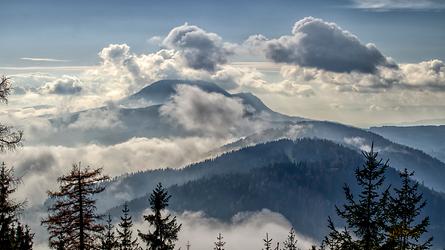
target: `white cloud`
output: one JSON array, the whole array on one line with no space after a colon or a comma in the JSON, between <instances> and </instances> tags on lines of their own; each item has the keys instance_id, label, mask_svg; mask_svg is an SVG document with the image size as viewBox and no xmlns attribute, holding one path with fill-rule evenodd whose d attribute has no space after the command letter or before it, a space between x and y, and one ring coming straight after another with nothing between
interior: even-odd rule
<instances>
[{"instance_id":1,"label":"white cloud","mask_svg":"<svg viewBox=\"0 0 445 250\"><path fill-rule=\"evenodd\" d=\"M39 88L39 92L40 91L46 94L50 94L69 95L79 94L82 90L82 85L83 85L79 78L71 76L66 75L62 76L62 77L49 82L46 82L43 86Z\"/></svg>"},{"instance_id":2,"label":"white cloud","mask_svg":"<svg viewBox=\"0 0 445 250\"><path fill-rule=\"evenodd\" d=\"M68 62L68 60L64 60L51 58L44 58L28 57L23 57L19 59L27 61L45 62Z\"/></svg>"},{"instance_id":3,"label":"white cloud","mask_svg":"<svg viewBox=\"0 0 445 250\"><path fill-rule=\"evenodd\" d=\"M420 10L425 9L440 9L445 8L445 3L441 0L415 0L417 1L409 0L352 0L354 7L358 8L378 10L401 9L416 9Z\"/></svg>"},{"instance_id":4,"label":"white cloud","mask_svg":"<svg viewBox=\"0 0 445 250\"><path fill-rule=\"evenodd\" d=\"M244 106L241 101L235 98L228 97L218 93L208 93L194 86L184 85L177 86L177 94L173 96L169 102L161 107L160 111L162 116L189 131L192 131L204 135L211 135L223 137L241 135L245 134L248 131L254 131L261 125L251 120L247 117L247 107Z\"/></svg>"},{"instance_id":5,"label":"white cloud","mask_svg":"<svg viewBox=\"0 0 445 250\"><path fill-rule=\"evenodd\" d=\"M217 236L220 232L223 235L226 249L232 249L255 250L262 248L264 243L262 239L269 233L269 237L273 239L274 246L278 242L282 243L286 238L292 226L281 214L272 212L269 210L265 209L257 212L243 212L234 216L230 222L223 222L213 218L210 218L201 212L187 212L177 215L178 222L182 224L182 228L179 234L179 239L176 245L179 248L184 249L188 241L191 245L191 249L200 250L212 249ZM296 229L297 233L298 246L302 249L310 249L316 242L310 238L298 234L298 229ZM135 226L142 231L146 231L146 224L140 219Z\"/></svg>"}]
</instances>

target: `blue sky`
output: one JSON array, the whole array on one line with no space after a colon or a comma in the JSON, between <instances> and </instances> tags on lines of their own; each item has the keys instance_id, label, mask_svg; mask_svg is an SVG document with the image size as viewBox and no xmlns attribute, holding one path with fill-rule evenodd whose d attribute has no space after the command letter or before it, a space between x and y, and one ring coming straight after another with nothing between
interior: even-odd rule
<instances>
[{"instance_id":1,"label":"blue sky","mask_svg":"<svg viewBox=\"0 0 445 250\"><path fill-rule=\"evenodd\" d=\"M0 66L73 65L91 65L97 63L97 54L100 49L111 43L128 43L132 50L139 53L156 49L153 44L146 42L151 36L165 36L170 29L186 22L196 25L220 35L228 42L241 42L252 34L260 33L270 37L288 34L294 22L306 16L313 16L335 23L356 35L365 43L372 42L384 53L400 62L415 62L432 58L445 60L445 30L443 26L445 19L444 13L440 8L430 9L381 9L375 10L354 8L353 3L347 0L330 1L326 0L306 1L287 0L267 1L262 0L252 1L156 1L152 0L132 1L99 0L95 1L12 1L2 0L0 4L2 11L1 31L3 35L0 45ZM66 62L34 62L20 59L24 57L51 58L67 60Z\"/></svg>"}]
</instances>

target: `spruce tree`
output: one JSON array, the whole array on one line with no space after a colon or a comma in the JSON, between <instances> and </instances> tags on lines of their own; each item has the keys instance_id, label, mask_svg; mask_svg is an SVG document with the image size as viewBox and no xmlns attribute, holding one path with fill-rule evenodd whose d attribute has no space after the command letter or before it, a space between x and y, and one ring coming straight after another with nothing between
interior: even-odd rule
<instances>
[{"instance_id":1,"label":"spruce tree","mask_svg":"<svg viewBox=\"0 0 445 250\"><path fill-rule=\"evenodd\" d=\"M422 209L426 206L426 201L423 200L423 195L418 193L418 183L410 180L410 178L415 174L405 169L400 174L402 182L401 189L394 188L394 197L390 197L390 203L388 207L389 218L388 233L388 238L386 247L397 250L401 250L416 249L416 250L427 249L431 247L432 238L428 238L425 242L419 242L421 236L427 232L427 228L429 224L429 217L424 218L417 224L417 218L420 214Z\"/></svg>"},{"instance_id":2,"label":"spruce tree","mask_svg":"<svg viewBox=\"0 0 445 250\"><path fill-rule=\"evenodd\" d=\"M219 233L216 239L218 240L213 244L215 245L214 250L224 250L224 245L227 243L223 241L223 237L221 233Z\"/></svg>"},{"instance_id":3,"label":"spruce tree","mask_svg":"<svg viewBox=\"0 0 445 250\"><path fill-rule=\"evenodd\" d=\"M106 225L104 225L104 230L102 235L101 244L101 249L104 250L112 250L117 248L117 242L115 237L114 228L113 224L112 223L111 215L109 213Z\"/></svg>"},{"instance_id":4,"label":"spruce tree","mask_svg":"<svg viewBox=\"0 0 445 250\"><path fill-rule=\"evenodd\" d=\"M101 217L96 212L96 202L94 195L101 192L105 189L103 182L109 179L108 176L102 175L102 169L90 169L90 167L82 168L80 164L73 164L70 174L59 177L58 181L60 185L59 190L54 192L48 191L49 196L52 203L48 210L48 217L42 220L42 224L46 226L49 233L49 239L50 247L58 249L62 248L83 250L92 249L97 249L98 246L97 237L104 227L98 221Z\"/></svg>"},{"instance_id":5,"label":"spruce tree","mask_svg":"<svg viewBox=\"0 0 445 250\"><path fill-rule=\"evenodd\" d=\"M125 203L122 210L123 214L123 215L117 229L117 235L118 245L120 250L137 250L141 248L138 246L137 239L133 239L132 234L132 229L133 225L131 216L129 216L129 210L128 205L129 204Z\"/></svg>"},{"instance_id":6,"label":"spruce tree","mask_svg":"<svg viewBox=\"0 0 445 250\"><path fill-rule=\"evenodd\" d=\"M266 238L263 239L264 244L265 248L262 250L272 250L272 240L273 239L269 238L268 233L266 233Z\"/></svg>"},{"instance_id":7,"label":"spruce tree","mask_svg":"<svg viewBox=\"0 0 445 250\"><path fill-rule=\"evenodd\" d=\"M330 225L331 232L325 241L326 243L338 241L334 247L337 249L344 249L344 245L348 245L352 249L364 249L369 250L378 249L384 244L385 238L386 206L388 205L389 195L388 188L381 193L385 179L384 175L388 166L387 162L383 164L381 159L377 160L378 153L374 152L374 148L372 144L370 152L363 152L366 162L362 167L356 169L355 174L358 186L361 190L356 200L348 185L345 184L344 189L347 203L341 209L336 207L337 213L341 218L345 219L349 229L354 233L355 239L349 235L348 231L342 232L334 231L335 227L330 220ZM343 235L345 236L343 243L339 236ZM337 237L335 240L328 237Z\"/></svg>"},{"instance_id":8,"label":"spruce tree","mask_svg":"<svg viewBox=\"0 0 445 250\"><path fill-rule=\"evenodd\" d=\"M286 241L283 242L284 248L282 249L287 250L297 250L297 244L298 240L297 240L295 232L293 228L291 228L291 229L286 240Z\"/></svg>"},{"instance_id":9,"label":"spruce tree","mask_svg":"<svg viewBox=\"0 0 445 250\"><path fill-rule=\"evenodd\" d=\"M144 220L147 221L154 229L152 232L149 228L148 233L142 233L140 230L138 234L141 240L145 242L148 249L153 250L173 250L178 237L178 233L182 226L177 224L176 216L172 217L170 214L166 215L162 214L168 206L168 202L171 197L168 193L163 187L160 182L149 197L149 202L152 213L148 215L144 215Z\"/></svg>"}]
</instances>

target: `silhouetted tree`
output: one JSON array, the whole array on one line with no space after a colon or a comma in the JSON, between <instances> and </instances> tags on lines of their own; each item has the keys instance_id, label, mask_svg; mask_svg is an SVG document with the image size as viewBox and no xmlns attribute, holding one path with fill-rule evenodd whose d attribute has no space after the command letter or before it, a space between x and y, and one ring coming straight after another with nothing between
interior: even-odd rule
<instances>
[{"instance_id":1,"label":"silhouetted tree","mask_svg":"<svg viewBox=\"0 0 445 250\"><path fill-rule=\"evenodd\" d=\"M13 150L20 146L21 144L23 133L22 131L14 131L12 127L0 123L0 152L3 152L7 150ZM7 103L8 101L8 97L10 93L11 89L11 84L9 78L2 76L0 79L0 102Z\"/></svg>"},{"instance_id":2,"label":"silhouetted tree","mask_svg":"<svg viewBox=\"0 0 445 250\"><path fill-rule=\"evenodd\" d=\"M341 218L345 219L348 226L357 238L356 240L352 238L348 231L340 232L336 231L334 226L331 220L329 221L331 232L325 240L325 244L332 243L337 243L334 245L327 245L332 249L345 249L346 245L351 249L367 249L365 250L379 249L383 244L385 240L385 227L386 215L385 211L389 198L389 190L387 189L381 193L383 183L385 178L384 174L389 165L377 159L378 153L374 151L373 144L369 152L363 152L366 162L361 168L357 168L355 172L357 183L361 189L358 199L355 199L348 185L345 184L344 188L347 204L343 205L342 209L336 207L337 213Z\"/></svg>"},{"instance_id":3,"label":"silhouetted tree","mask_svg":"<svg viewBox=\"0 0 445 250\"><path fill-rule=\"evenodd\" d=\"M116 249L118 245L115 236L114 231L114 227L112 223L111 215L109 213L106 225L104 225L104 231L102 235L101 244L101 249L104 250L111 250Z\"/></svg>"},{"instance_id":4,"label":"silhouetted tree","mask_svg":"<svg viewBox=\"0 0 445 250\"><path fill-rule=\"evenodd\" d=\"M164 216L162 213L168 206L168 202L171 197L163 187L160 182L149 197L149 202L152 213L148 215L144 215L144 220L148 222L152 228L154 226L154 231L147 230L149 232L145 234L139 231L138 235L146 244L148 249L153 250L173 250L175 245L175 241L178 239L177 235L181 228L181 225L177 225L176 216L173 217L169 214Z\"/></svg>"},{"instance_id":5,"label":"silhouetted tree","mask_svg":"<svg viewBox=\"0 0 445 250\"><path fill-rule=\"evenodd\" d=\"M17 186L20 182L19 178L14 177L14 168L7 168L5 163L2 163L0 167L0 246L4 249L10 249L14 250L21 249L31 249L33 244L32 242L34 235L30 231L28 226L24 226L19 222L17 217L23 207L23 203L17 203L10 197L16 190Z\"/></svg>"},{"instance_id":6,"label":"silhouetted tree","mask_svg":"<svg viewBox=\"0 0 445 250\"><path fill-rule=\"evenodd\" d=\"M420 214L421 210L425 207L426 203L423 199L423 195L418 193L418 183L410 181L410 177L415 174L405 169L400 174L402 181L402 185L400 189L394 188L395 197L390 197L390 203L388 207L389 219L387 248L398 250L417 249L415 250L428 249L431 247L432 238L427 239L425 242L419 242L420 238L427 230L429 223L429 217L425 217L418 224L416 219Z\"/></svg>"},{"instance_id":7,"label":"silhouetted tree","mask_svg":"<svg viewBox=\"0 0 445 250\"><path fill-rule=\"evenodd\" d=\"M101 218L96 212L96 201L93 196L101 192L105 189L103 182L110 177L102 175L102 169L90 169L90 167L82 168L80 163L74 164L69 174L59 177L58 181L60 185L58 192L47 191L52 203L48 210L48 217L42 220L42 224L46 226L49 233L49 239L50 247L60 249L75 249L84 250L97 248L97 236L103 230L103 226L97 222Z\"/></svg>"},{"instance_id":8,"label":"silhouetted tree","mask_svg":"<svg viewBox=\"0 0 445 250\"><path fill-rule=\"evenodd\" d=\"M132 229L133 225L131 216L129 216L129 210L128 205L129 204L125 203L122 210L123 214L123 215L117 229L117 237L119 248L121 250L136 250L141 248L138 246L137 239L133 240L132 233Z\"/></svg>"},{"instance_id":9,"label":"silhouetted tree","mask_svg":"<svg viewBox=\"0 0 445 250\"><path fill-rule=\"evenodd\" d=\"M17 225L15 229L15 236L13 245L12 249L15 250L31 250L33 246L33 242L34 234L30 232L29 226L25 225L25 226L20 223L17 223Z\"/></svg>"},{"instance_id":10,"label":"silhouetted tree","mask_svg":"<svg viewBox=\"0 0 445 250\"><path fill-rule=\"evenodd\" d=\"M298 240L297 240L295 232L293 228L291 228L291 229L286 240L286 241L283 242L284 248L282 249L287 250L297 250L297 244Z\"/></svg>"},{"instance_id":11,"label":"silhouetted tree","mask_svg":"<svg viewBox=\"0 0 445 250\"><path fill-rule=\"evenodd\" d=\"M273 239L269 238L268 233L266 233L266 238L263 239L264 244L265 248L262 250L272 250L272 240Z\"/></svg>"},{"instance_id":12,"label":"silhouetted tree","mask_svg":"<svg viewBox=\"0 0 445 250\"><path fill-rule=\"evenodd\" d=\"M216 239L218 240L213 244L215 245L214 250L224 250L224 245L227 243L223 241L223 237L221 233L219 233Z\"/></svg>"}]
</instances>

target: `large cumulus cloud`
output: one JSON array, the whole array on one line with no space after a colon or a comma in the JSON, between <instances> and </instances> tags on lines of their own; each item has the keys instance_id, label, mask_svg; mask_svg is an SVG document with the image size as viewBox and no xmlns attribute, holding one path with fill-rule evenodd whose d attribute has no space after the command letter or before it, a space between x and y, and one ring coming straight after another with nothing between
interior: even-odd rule
<instances>
[{"instance_id":1,"label":"large cumulus cloud","mask_svg":"<svg viewBox=\"0 0 445 250\"><path fill-rule=\"evenodd\" d=\"M378 66L384 66L395 67L395 65L387 58L372 44L363 44L357 37L333 23L329 23L317 18L307 17L295 23L292 31L292 35L269 40L262 36L251 37L248 41L249 44L258 45L262 46L267 58L277 63L293 64L305 67L311 67L336 72L349 72L356 71L366 73L372 73L376 71Z\"/></svg>"},{"instance_id":2,"label":"large cumulus cloud","mask_svg":"<svg viewBox=\"0 0 445 250\"><path fill-rule=\"evenodd\" d=\"M174 49L180 52L186 63L190 67L194 69L200 69L208 71L215 71L218 65L227 63L227 56L233 53L233 49L228 43L224 43L221 37L214 33L207 32L196 26L186 24L173 28L164 40L163 45L170 49Z\"/></svg>"}]
</instances>

